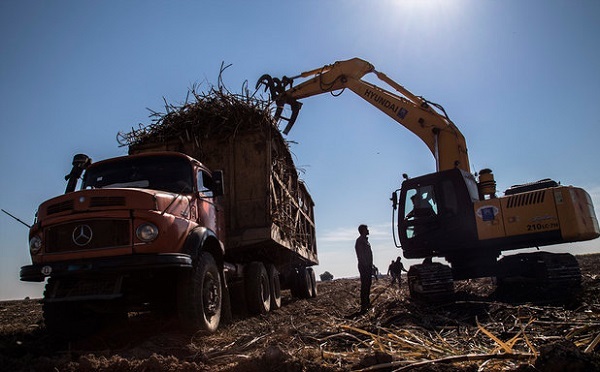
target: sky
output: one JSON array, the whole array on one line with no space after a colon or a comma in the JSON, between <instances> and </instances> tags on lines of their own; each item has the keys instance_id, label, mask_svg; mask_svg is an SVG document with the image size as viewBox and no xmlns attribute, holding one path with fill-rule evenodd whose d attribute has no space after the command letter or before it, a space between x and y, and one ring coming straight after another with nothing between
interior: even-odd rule
<instances>
[{"instance_id":1,"label":"sky","mask_svg":"<svg viewBox=\"0 0 600 372\"><path fill-rule=\"evenodd\" d=\"M442 105L465 136L473 172L485 168L493 169L500 193L512 185L551 178L564 184L582 187L590 193L599 214L600 198L600 145L600 118L597 113L600 96L600 2L593 0L419 0L189 1L8 0L0 2L0 207L30 224L40 203L64 192L73 154L86 153L95 160L126 154L127 149L118 145L116 134L151 122L149 109L162 111L165 101L181 104L194 83L206 88L217 82L221 64L231 65L223 75L224 84L233 92L241 92L246 83L251 89L261 75L290 76L341 60L361 57L415 94ZM369 224L375 263L384 273L390 261L402 253L393 245L390 194L400 186L402 172L414 177L435 171L434 158L420 139L348 90L338 97L325 94L305 99L298 120L288 136L296 164L314 199L320 265L315 270L318 275L328 270L336 278L358 275L354 246L359 223ZM0 214L0 300L42 296L43 284L19 282L19 268L31 263L28 250L28 228L4 214ZM567 251L579 254L600 252L600 240L552 247L551 251Z\"/></svg>"}]
</instances>

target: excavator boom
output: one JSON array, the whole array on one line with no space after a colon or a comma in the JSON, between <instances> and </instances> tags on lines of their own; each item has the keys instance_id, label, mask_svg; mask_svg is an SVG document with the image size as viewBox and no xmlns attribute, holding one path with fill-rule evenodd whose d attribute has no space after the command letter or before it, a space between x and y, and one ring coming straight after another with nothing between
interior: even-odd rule
<instances>
[{"instance_id":1,"label":"excavator boom","mask_svg":"<svg viewBox=\"0 0 600 372\"><path fill-rule=\"evenodd\" d=\"M373 65L356 57L346 61L339 61L321 68L305 72L293 77L274 78L264 74L256 85L264 84L270 91L271 97L277 106L276 118L287 120L288 124L284 130L285 135L289 132L296 119L301 105L298 100L324 93L333 93L349 89L419 137L428 147L436 160L436 171L458 168L470 172L465 138L445 113L442 107L413 94L401 85L395 82L383 73L376 71ZM394 91L387 90L364 80L363 77L372 72L377 78L392 87ZM285 105L291 106L292 114L289 119L281 116ZM307 79L293 87L294 80L300 78ZM440 114L434 107L442 111Z\"/></svg>"}]
</instances>

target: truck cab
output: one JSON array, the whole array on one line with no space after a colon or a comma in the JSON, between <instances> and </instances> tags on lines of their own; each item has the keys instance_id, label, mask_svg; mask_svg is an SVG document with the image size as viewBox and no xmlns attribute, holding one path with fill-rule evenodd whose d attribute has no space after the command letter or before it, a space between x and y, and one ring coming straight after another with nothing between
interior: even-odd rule
<instances>
[{"instance_id":1,"label":"truck cab","mask_svg":"<svg viewBox=\"0 0 600 372\"><path fill-rule=\"evenodd\" d=\"M188 232L198 226L202 226L218 235L224 232L218 214L217 196L222 195L221 174L217 172L213 174L199 162L185 155L171 152L127 156L110 159L90 165L83 176L80 190L72 192L50 199L40 205L36 222L30 232L30 250L34 264L48 264L67 260L119 256L135 254L182 253L183 244ZM43 280L45 276L40 269L37 273L31 268L27 268L31 279ZM44 272L51 270L51 266L45 268Z\"/></svg>"},{"instance_id":2,"label":"truck cab","mask_svg":"<svg viewBox=\"0 0 600 372\"><path fill-rule=\"evenodd\" d=\"M222 242L224 231L219 200L223 193L221 172L211 172L197 160L183 154L172 152L157 152L110 159L86 166L80 190L71 190L77 180L71 180L65 194L46 201L40 205L35 223L30 230L30 250L32 265L22 267L20 275L23 281L42 282L47 280L43 306L46 327L51 332L72 336L71 332L85 332L102 325L105 320L124 315L130 311L153 310L170 312L176 302L205 305L183 306L184 321L196 328L214 331L218 325L220 315L224 246ZM196 282L202 283L203 292L194 290ZM74 168L84 163L75 160ZM72 171L71 176L81 172Z\"/></svg>"}]
</instances>

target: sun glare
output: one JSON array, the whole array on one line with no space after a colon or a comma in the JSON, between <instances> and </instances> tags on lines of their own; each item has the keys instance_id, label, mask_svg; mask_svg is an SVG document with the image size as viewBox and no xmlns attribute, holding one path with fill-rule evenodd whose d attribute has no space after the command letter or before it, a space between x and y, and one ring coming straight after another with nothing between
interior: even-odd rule
<instances>
[{"instance_id":1,"label":"sun glare","mask_svg":"<svg viewBox=\"0 0 600 372\"><path fill-rule=\"evenodd\" d=\"M387 25L393 24L393 27L398 30L398 35L402 35L406 37L416 37L423 42L428 43L434 43L449 36L448 34L455 32L465 14L462 0L388 0L379 4L382 6L379 10L383 12Z\"/></svg>"},{"instance_id":2,"label":"sun glare","mask_svg":"<svg viewBox=\"0 0 600 372\"><path fill-rule=\"evenodd\" d=\"M397 16L399 20L406 22L413 22L422 19L437 19L449 17L453 18L458 15L458 12L461 7L462 0L389 0L384 3L386 8Z\"/></svg>"}]
</instances>

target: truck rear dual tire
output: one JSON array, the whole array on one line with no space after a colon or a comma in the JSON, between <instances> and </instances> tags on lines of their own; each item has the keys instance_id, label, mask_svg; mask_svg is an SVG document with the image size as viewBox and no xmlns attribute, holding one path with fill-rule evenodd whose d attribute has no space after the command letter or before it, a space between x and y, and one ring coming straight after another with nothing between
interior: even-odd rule
<instances>
[{"instance_id":1,"label":"truck rear dual tire","mask_svg":"<svg viewBox=\"0 0 600 372\"><path fill-rule=\"evenodd\" d=\"M267 273L269 278L270 290L270 295L271 299L270 306L271 310L275 310L280 308L282 299L281 294L281 288L280 275L278 271L273 264L266 264Z\"/></svg>"},{"instance_id":2,"label":"truck rear dual tire","mask_svg":"<svg viewBox=\"0 0 600 372\"><path fill-rule=\"evenodd\" d=\"M195 266L190 272L186 273L181 276L177 291L178 314L181 325L186 329L195 332L197 331L209 334L216 331L220 323L222 307L222 282L217 265L212 255L207 252L202 252L199 257Z\"/></svg>"},{"instance_id":3,"label":"truck rear dual tire","mask_svg":"<svg viewBox=\"0 0 600 372\"><path fill-rule=\"evenodd\" d=\"M264 264L260 262L251 262L246 266L244 275L245 281L245 292L248 312L253 315L264 314L269 312L271 308L271 292L270 279Z\"/></svg>"},{"instance_id":4,"label":"truck rear dual tire","mask_svg":"<svg viewBox=\"0 0 600 372\"><path fill-rule=\"evenodd\" d=\"M244 276L246 305L249 313L253 315L265 314L273 310L281 308L281 286L279 273L273 264L268 263L264 264L260 262L251 262L246 266Z\"/></svg>"},{"instance_id":5,"label":"truck rear dual tire","mask_svg":"<svg viewBox=\"0 0 600 372\"><path fill-rule=\"evenodd\" d=\"M294 297L306 299L312 298L317 296L317 286L316 277L314 271L311 267L301 267L295 272L294 277L294 281L292 289L292 294Z\"/></svg>"},{"instance_id":6,"label":"truck rear dual tire","mask_svg":"<svg viewBox=\"0 0 600 372\"><path fill-rule=\"evenodd\" d=\"M307 269L309 273L311 283L312 291L312 296L310 297L317 297L318 293L317 281L316 280L316 275L313 268L311 267Z\"/></svg>"}]
</instances>

